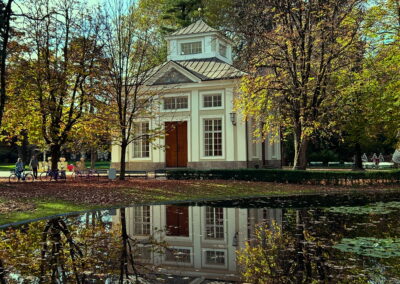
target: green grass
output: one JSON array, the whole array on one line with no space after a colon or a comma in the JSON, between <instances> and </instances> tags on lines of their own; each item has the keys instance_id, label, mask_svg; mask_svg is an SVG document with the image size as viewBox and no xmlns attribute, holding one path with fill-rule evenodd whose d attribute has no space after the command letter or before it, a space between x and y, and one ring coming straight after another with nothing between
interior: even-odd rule
<instances>
[{"instance_id":1,"label":"green grass","mask_svg":"<svg viewBox=\"0 0 400 284\"><path fill-rule=\"evenodd\" d=\"M15 164L0 164L0 171L10 171L14 169L15 168Z\"/></svg>"},{"instance_id":2,"label":"green grass","mask_svg":"<svg viewBox=\"0 0 400 284\"><path fill-rule=\"evenodd\" d=\"M42 189L40 187L37 192L32 192L33 199L29 196L29 192L24 192L24 199L9 199L0 196L0 206L12 206L8 202L22 203L17 208L24 211L18 211L4 214L0 214L0 225L29 220L65 213L113 207L123 207L146 203L174 201L195 200L224 199L263 196L276 196L303 195L314 194L345 193L361 191L396 191L400 190L397 186L351 187L334 187L303 185L297 185L273 183L254 182L210 181L205 180L201 181L196 180L183 182L177 187L175 182L167 181L163 182L155 180L154 183L143 187L134 183L126 187L115 188L112 192L116 194L115 198L110 196L112 201L105 204L100 201L95 199L88 204L79 203L81 199L70 198L69 193L69 186L65 183L65 200L63 196L49 198L47 191L41 195L37 193ZM86 188L82 187L82 197L86 194L86 198L91 198L91 193L84 192Z\"/></svg>"},{"instance_id":3,"label":"green grass","mask_svg":"<svg viewBox=\"0 0 400 284\"><path fill-rule=\"evenodd\" d=\"M65 202L61 201L38 201L36 202L32 202L36 204L36 209L32 211L14 212L6 214L0 214L0 226L5 224L18 222L26 220L30 220L60 214L65 214L65 213L81 211L95 209L99 207L84 205L79 205Z\"/></svg>"}]
</instances>

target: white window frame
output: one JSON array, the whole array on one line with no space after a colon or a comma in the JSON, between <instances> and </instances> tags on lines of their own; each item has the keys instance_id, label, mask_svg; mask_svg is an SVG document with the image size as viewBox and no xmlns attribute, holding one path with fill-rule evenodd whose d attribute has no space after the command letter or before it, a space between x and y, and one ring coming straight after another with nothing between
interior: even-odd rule
<instances>
[{"instance_id":1,"label":"white window frame","mask_svg":"<svg viewBox=\"0 0 400 284\"><path fill-rule=\"evenodd\" d=\"M204 221L204 226L203 237L204 241L215 242L225 242L227 237L226 224L226 222L225 221L227 212L226 211L223 207L222 209L223 217L223 224L222 228L223 232L223 238L211 238L207 236L207 208L210 208L215 210L216 208L210 206L206 206L203 211Z\"/></svg>"},{"instance_id":2,"label":"white window frame","mask_svg":"<svg viewBox=\"0 0 400 284\"><path fill-rule=\"evenodd\" d=\"M218 47L218 54L223 57L226 58L228 58L228 45L222 42L219 42ZM224 56L221 52L221 48L222 46L225 47L225 54Z\"/></svg>"},{"instance_id":3,"label":"white window frame","mask_svg":"<svg viewBox=\"0 0 400 284\"><path fill-rule=\"evenodd\" d=\"M180 41L179 44L179 55L184 56L190 56L202 54L204 53L204 45L202 40L200 39L197 39L195 40ZM187 44L194 44L196 43L200 43L201 51L202 52L197 53L193 53L183 54L182 51L182 45Z\"/></svg>"},{"instance_id":4,"label":"white window frame","mask_svg":"<svg viewBox=\"0 0 400 284\"><path fill-rule=\"evenodd\" d=\"M225 122L224 115L203 115L205 116L200 116L200 126L201 132L200 151L201 151L200 156L202 160L225 160L225 151L226 153L225 140L226 127ZM207 119L221 119L222 127L222 155L220 156L205 156L204 149L205 149L204 144L205 139L204 126L204 120L206 120Z\"/></svg>"},{"instance_id":5,"label":"white window frame","mask_svg":"<svg viewBox=\"0 0 400 284\"><path fill-rule=\"evenodd\" d=\"M178 54L177 54L180 59L189 59L194 57L198 58L198 56L202 56L206 53L205 46L205 41L204 37L197 37L195 38L191 38L180 40L177 41L177 46ZM202 47L202 53L196 54L181 55L182 50L181 49L181 45L182 43L199 42L200 40Z\"/></svg>"},{"instance_id":6,"label":"white window frame","mask_svg":"<svg viewBox=\"0 0 400 284\"><path fill-rule=\"evenodd\" d=\"M141 206L137 206L133 207L133 213L132 228L132 232L134 236L150 236L152 233L153 232L152 227L152 213L151 206L147 205L143 205ZM140 208L141 210L141 217L143 217L143 211L144 207L149 207L149 219L150 221L148 223L142 222L141 221L140 225L143 226L143 224L149 224L149 234L136 234L136 225L139 224L137 221L136 223L136 214L135 210L136 208Z\"/></svg>"},{"instance_id":7,"label":"white window frame","mask_svg":"<svg viewBox=\"0 0 400 284\"><path fill-rule=\"evenodd\" d=\"M164 256L164 263L169 264L173 264L181 266L193 266L193 248L191 247L176 246L172 246L167 248L174 249L186 249L190 251L190 262L186 262L172 261L166 259L166 253Z\"/></svg>"},{"instance_id":8,"label":"white window frame","mask_svg":"<svg viewBox=\"0 0 400 284\"><path fill-rule=\"evenodd\" d=\"M228 268L228 253L226 249L218 249L204 248L206 249L202 249L202 266L205 267L215 268L226 269ZM224 258L225 260L223 265L212 264L208 264L206 260L207 260L207 251L219 252L223 252L224 254Z\"/></svg>"},{"instance_id":9,"label":"white window frame","mask_svg":"<svg viewBox=\"0 0 400 284\"><path fill-rule=\"evenodd\" d=\"M151 161L152 159L152 147L150 141L149 144L149 157L135 157L135 151L134 146L135 148L135 142L137 141L132 141L131 144L132 144L131 149L132 150L131 159L135 161ZM151 125L152 127L151 121L147 120L142 120L144 121L135 121L134 124L139 123L148 123L149 125L149 130L151 130Z\"/></svg>"},{"instance_id":10,"label":"white window frame","mask_svg":"<svg viewBox=\"0 0 400 284\"><path fill-rule=\"evenodd\" d=\"M161 112L177 112L190 111L191 107L191 94L189 93L174 93L176 94L171 94L163 95L161 98L161 103L160 108L161 106ZM187 108L166 110L164 108L164 98L170 98L173 97L187 97L188 103L188 104Z\"/></svg>"},{"instance_id":11,"label":"white window frame","mask_svg":"<svg viewBox=\"0 0 400 284\"><path fill-rule=\"evenodd\" d=\"M224 109L225 107L225 94L224 90L211 90L209 91L203 91L199 92L200 96L199 95L200 99L199 106L200 104L200 110L215 110ZM217 107L204 107L204 97L208 95L215 95L220 94L221 96L221 106Z\"/></svg>"}]
</instances>

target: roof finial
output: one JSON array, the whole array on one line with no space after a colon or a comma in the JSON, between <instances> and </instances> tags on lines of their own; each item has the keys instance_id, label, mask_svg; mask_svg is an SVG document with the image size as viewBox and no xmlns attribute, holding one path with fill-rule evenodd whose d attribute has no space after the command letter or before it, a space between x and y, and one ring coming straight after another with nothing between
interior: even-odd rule
<instances>
[{"instance_id":1,"label":"roof finial","mask_svg":"<svg viewBox=\"0 0 400 284\"><path fill-rule=\"evenodd\" d=\"M198 9L199 20L203 20L203 12L202 14L203 10L200 6Z\"/></svg>"}]
</instances>

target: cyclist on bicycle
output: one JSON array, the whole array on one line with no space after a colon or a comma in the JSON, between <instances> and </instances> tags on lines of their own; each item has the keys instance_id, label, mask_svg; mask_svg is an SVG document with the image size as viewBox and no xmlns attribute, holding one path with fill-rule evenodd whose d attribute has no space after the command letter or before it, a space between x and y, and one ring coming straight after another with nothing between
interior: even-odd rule
<instances>
[{"instance_id":1,"label":"cyclist on bicycle","mask_svg":"<svg viewBox=\"0 0 400 284\"><path fill-rule=\"evenodd\" d=\"M24 166L21 158L18 158L16 163L15 166L15 173L18 178L18 182L21 179L23 171L24 171Z\"/></svg>"}]
</instances>

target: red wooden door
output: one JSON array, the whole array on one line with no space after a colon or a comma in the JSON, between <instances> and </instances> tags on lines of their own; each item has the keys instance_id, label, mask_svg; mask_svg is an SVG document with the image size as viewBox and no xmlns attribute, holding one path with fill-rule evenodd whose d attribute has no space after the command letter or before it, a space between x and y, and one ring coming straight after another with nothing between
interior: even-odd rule
<instances>
[{"instance_id":1,"label":"red wooden door","mask_svg":"<svg viewBox=\"0 0 400 284\"><path fill-rule=\"evenodd\" d=\"M165 126L167 133L165 140L166 148L166 167L186 167L187 165L188 148L187 141L187 121L183 122L166 122Z\"/></svg>"},{"instance_id":2,"label":"red wooden door","mask_svg":"<svg viewBox=\"0 0 400 284\"><path fill-rule=\"evenodd\" d=\"M166 214L167 236L182 236L187 237L189 236L188 213L188 207L186 206L182 206L168 205L170 206L166 206Z\"/></svg>"}]
</instances>

